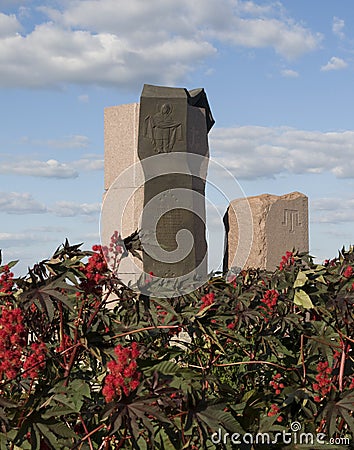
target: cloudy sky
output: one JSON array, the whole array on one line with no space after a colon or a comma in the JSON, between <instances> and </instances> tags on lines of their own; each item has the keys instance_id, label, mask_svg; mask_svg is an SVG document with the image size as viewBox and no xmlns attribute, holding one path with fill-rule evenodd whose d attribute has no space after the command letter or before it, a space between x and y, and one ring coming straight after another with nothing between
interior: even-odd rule
<instances>
[{"instance_id":1,"label":"cloudy sky","mask_svg":"<svg viewBox=\"0 0 354 450\"><path fill-rule=\"evenodd\" d=\"M354 6L352 0L311 2L307 0L255 1L229 0L50 0L0 0L0 181L0 243L4 260L22 259L15 274L24 274L27 266L50 255L67 236L72 243L84 242L86 248L99 241L99 218L103 188L103 111L105 107L138 101L144 83L192 88L205 87L216 122L210 136L211 157L228 168L236 178L246 196L264 193L281 194L297 190L305 193L310 198L310 252L319 259L336 256L338 249L353 242L354 202L354 93L353 84L354 62ZM213 237L212 226L208 236L213 239L212 248L221 236L220 228Z\"/></svg>"}]
</instances>

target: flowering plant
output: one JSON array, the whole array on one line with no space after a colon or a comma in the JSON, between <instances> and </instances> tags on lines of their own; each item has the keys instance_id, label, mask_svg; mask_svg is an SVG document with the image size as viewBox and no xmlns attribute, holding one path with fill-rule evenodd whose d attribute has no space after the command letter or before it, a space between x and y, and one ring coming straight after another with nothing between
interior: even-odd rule
<instances>
[{"instance_id":1,"label":"flowering plant","mask_svg":"<svg viewBox=\"0 0 354 450\"><path fill-rule=\"evenodd\" d=\"M219 428L228 433L252 433L288 431L294 421L302 423L302 430L311 433L324 433L328 441L332 438L352 439L354 427L354 308L354 252L342 250L337 258L316 265L308 255L288 252L273 272L256 269L244 270L230 279L215 275L205 285L194 292L166 300L137 294L122 284L107 268L107 250L95 245L92 251L82 251L79 246L65 242L50 259L38 263L23 277L15 278L12 271L15 262L0 266L0 449L20 450L77 449L87 450L128 449L191 449L216 448L210 438ZM150 273L147 283L160 282Z\"/></svg>"}]
</instances>

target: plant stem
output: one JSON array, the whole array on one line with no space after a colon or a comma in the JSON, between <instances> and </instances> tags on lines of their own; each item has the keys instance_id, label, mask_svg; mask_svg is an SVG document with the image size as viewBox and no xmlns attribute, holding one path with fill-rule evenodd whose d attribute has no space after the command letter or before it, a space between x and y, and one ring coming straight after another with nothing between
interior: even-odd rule
<instances>
[{"instance_id":1,"label":"plant stem","mask_svg":"<svg viewBox=\"0 0 354 450\"><path fill-rule=\"evenodd\" d=\"M230 363L216 364L213 366L218 367L226 367L239 365L256 364L264 364L273 366L286 371L292 371L296 369L297 368L292 367L288 368L275 363L259 360L257 361L254 360L250 361L245 361ZM196 368L204 370L202 369L205 369L201 366L191 365L188 366L191 367Z\"/></svg>"},{"instance_id":2,"label":"plant stem","mask_svg":"<svg viewBox=\"0 0 354 450\"><path fill-rule=\"evenodd\" d=\"M304 336L305 335L301 334L300 343L300 350L301 360L303 371L303 383L305 382L306 378L306 369L304 357Z\"/></svg>"},{"instance_id":3,"label":"plant stem","mask_svg":"<svg viewBox=\"0 0 354 450\"><path fill-rule=\"evenodd\" d=\"M90 450L94 450L93 447L92 442L90 437L89 434L88 430L84 421L81 415L80 413L79 418L83 426L84 430L86 434L86 436L89 436L88 439L88 443L90 447Z\"/></svg>"},{"instance_id":4,"label":"plant stem","mask_svg":"<svg viewBox=\"0 0 354 450\"><path fill-rule=\"evenodd\" d=\"M132 334L137 333L144 331L152 330L157 329L168 329L179 328L179 326L177 325L171 326L173 325L169 326L168 325L164 326L160 325L162 326L151 326L142 328L135 330L130 331L116 335L111 338L111 340L122 337Z\"/></svg>"}]
</instances>

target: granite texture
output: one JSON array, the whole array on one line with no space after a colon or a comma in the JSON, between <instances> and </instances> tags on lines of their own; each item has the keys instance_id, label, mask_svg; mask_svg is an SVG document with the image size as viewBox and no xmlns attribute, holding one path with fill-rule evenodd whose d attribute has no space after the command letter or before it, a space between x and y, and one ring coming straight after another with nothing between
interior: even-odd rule
<instances>
[{"instance_id":1,"label":"granite texture","mask_svg":"<svg viewBox=\"0 0 354 450\"><path fill-rule=\"evenodd\" d=\"M232 267L251 268L258 268L273 270L278 267L282 257L288 251L297 250L301 252L309 252L308 223L308 197L298 191L280 196L265 194L246 198L236 199L231 202L224 218L226 233L226 241L224 263L224 271ZM243 217L247 217L249 227L252 232L252 244L242 248L244 241L240 235L239 222L242 223ZM246 215L247 210L251 212L250 216Z\"/></svg>"}]
</instances>

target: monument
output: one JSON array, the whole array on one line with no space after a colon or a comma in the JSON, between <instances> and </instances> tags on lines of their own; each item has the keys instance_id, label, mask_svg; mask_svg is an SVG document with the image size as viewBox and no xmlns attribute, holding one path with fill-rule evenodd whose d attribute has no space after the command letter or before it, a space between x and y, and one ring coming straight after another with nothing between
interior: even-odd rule
<instances>
[{"instance_id":1,"label":"monument","mask_svg":"<svg viewBox=\"0 0 354 450\"><path fill-rule=\"evenodd\" d=\"M212 118L206 96L202 89L189 92L185 89L161 87L145 85L141 96L138 147L138 154L143 166L145 178L144 191L144 207L141 225L144 254L144 272L153 272L156 276L170 278L180 277L195 272L196 275L205 275L207 271L207 245L205 235L205 183L209 153L207 135L214 122ZM191 155L200 155L199 160Z\"/></svg>"},{"instance_id":2,"label":"monument","mask_svg":"<svg viewBox=\"0 0 354 450\"><path fill-rule=\"evenodd\" d=\"M231 202L224 217L226 239L223 271L239 266L235 255L239 245L242 249L238 253L244 256L248 251L248 256L245 265L241 268L259 268L273 270L278 267L282 257L288 251L297 250L301 252L309 252L308 223L308 199L303 193L293 192L280 196L266 194L245 198L237 199ZM250 208L253 224L253 236L251 248L242 248L242 238L239 234L238 222Z\"/></svg>"},{"instance_id":3,"label":"monument","mask_svg":"<svg viewBox=\"0 0 354 450\"><path fill-rule=\"evenodd\" d=\"M186 282L207 277L207 246L205 234L205 185L209 156L208 140L207 135L214 123L206 95L203 89L188 91L182 88L174 88L144 85L140 103L110 107L105 109L105 196L101 219L101 234L103 243L107 243L111 234L117 229L123 238L139 229L142 248L142 264L134 258L122 258L118 273L121 278L130 279L133 283L143 274L153 273L155 277L175 283L181 280Z\"/></svg>"}]
</instances>

